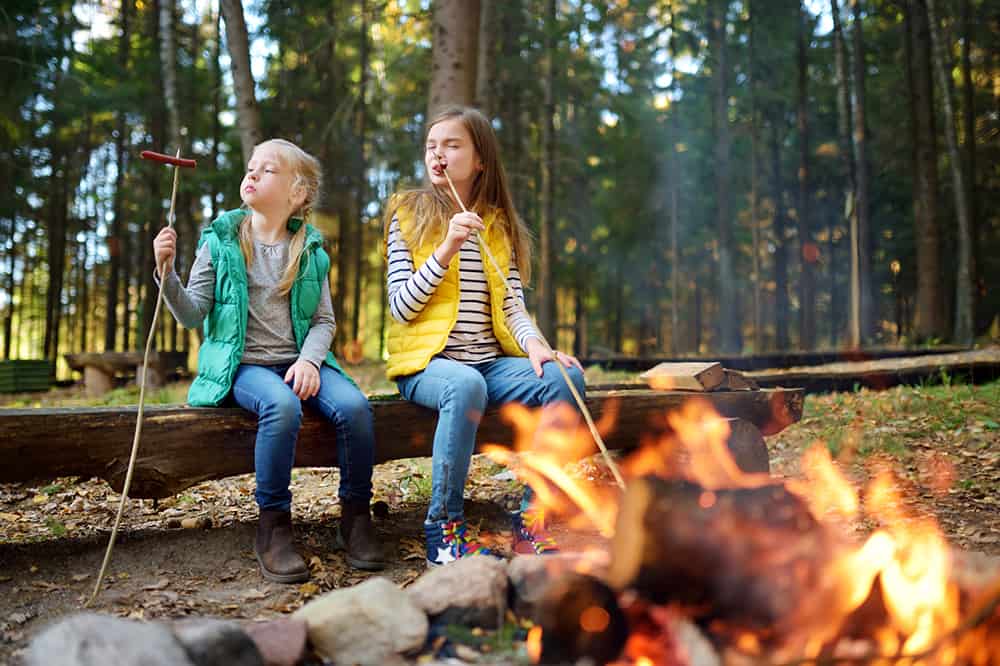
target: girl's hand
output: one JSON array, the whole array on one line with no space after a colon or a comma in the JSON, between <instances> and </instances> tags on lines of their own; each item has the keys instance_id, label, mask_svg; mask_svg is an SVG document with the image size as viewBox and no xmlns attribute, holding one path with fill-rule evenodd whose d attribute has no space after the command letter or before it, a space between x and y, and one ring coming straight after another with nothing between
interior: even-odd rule
<instances>
[{"instance_id":1,"label":"girl's hand","mask_svg":"<svg viewBox=\"0 0 1000 666\"><path fill-rule=\"evenodd\" d=\"M477 214L470 212L461 212L454 215L450 220L447 234L444 240L435 252L435 257L443 266L447 266L451 260L472 233L476 231L481 231L485 229L483 222Z\"/></svg>"},{"instance_id":2,"label":"girl's hand","mask_svg":"<svg viewBox=\"0 0 1000 666\"><path fill-rule=\"evenodd\" d=\"M164 227L155 237L153 243L156 270L159 272L161 280L168 273L172 271L176 252L177 233L172 227Z\"/></svg>"},{"instance_id":3,"label":"girl's hand","mask_svg":"<svg viewBox=\"0 0 1000 666\"><path fill-rule=\"evenodd\" d=\"M320 387L320 379L319 370L310 361L298 360L287 371L284 378L285 383L291 383L292 390L300 399L305 400L316 395Z\"/></svg>"},{"instance_id":4,"label":"girl's hand","mask_svg":"<svg viewBox=\"0 0 1000 666\"><path fill-rule=\"evenodd\" d=\"M558 351L551 351L542 341L535 337L530 337L526 343L528 356L536 375L540 377L543 375L543 364L550 361L554 361L562 363L566 367L577 367L582 373L583 369L579 361L571 355Z\"/></svg>"}]
</instances>

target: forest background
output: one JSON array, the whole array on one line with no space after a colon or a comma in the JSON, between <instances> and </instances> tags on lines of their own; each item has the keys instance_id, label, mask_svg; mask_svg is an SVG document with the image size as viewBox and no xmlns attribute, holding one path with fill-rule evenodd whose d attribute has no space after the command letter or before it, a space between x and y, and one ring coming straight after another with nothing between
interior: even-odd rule
<instances>
[{"instance_id":1,"label":"forest background","mask_svg":"<svg viewBox=\"0 0 1000 666\"><path fill-rule=\"evenodd\" d=\"M0 334L3 358L61 358L64 352L141 349L153 313L151 238L165 222L170 193L169 170L137 158L141 149L184 154L200 164L180 177L178 270L186 278L200 229L220 211L239 206L238 185L249 149L263 138L284 136L321 158L326 175L317 223L327 237L338 329L336 349L350 360L382 358L387 317L381 216L388 197L396 188L421 182L424 122L448 103L476 104L493 119L519 211L537 238L530 308L550 340L585 357L621 354L652 356L971 342L1000 333L1000 5L989 0L437 0L253 0L10 0L0 14L0 57L6 82L0 110ZM157 348L194 350L199 332L182 330L167 314L157 329Z\"/></svg>"}]
</instances>

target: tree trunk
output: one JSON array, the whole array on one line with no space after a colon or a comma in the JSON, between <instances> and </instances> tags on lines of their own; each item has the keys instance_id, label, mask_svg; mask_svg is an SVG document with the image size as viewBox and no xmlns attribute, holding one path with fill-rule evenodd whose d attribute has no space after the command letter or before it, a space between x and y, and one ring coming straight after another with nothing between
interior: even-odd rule
<instances>
[{"instance_id":1,"label":"tree trunk","mask_svg":"<svg viewBox=\"0 0 1000 666\"><path fill-rule=\"evenodd\" d=\"M815 307L814 266L818 256L812 233L812 222L810 218L809 161L808 90L807 86L808 76L808 44L811 36L807 30L809 23L808 10L800 4L798 27L798 99L797 120L799 140L799 157L797 215L801 270L799 286L799 347L804 350L813 349L815 345Z\"/></svg>"},{"instance_id":2,"label":"tree trunk","mask_svg":"<svg viewBox=\"0 0 1000 666\"><path fill-rule=\"evenodd\" d=\"M478 46L475 105L488 117L492 117L496 112L495 103L495 81L497 57L497 11L496 0L479 0L480 9L479 14Z\"/></svg>"},{"instance_id":3,"label":"tree trunk","mask_svg":"<svg viewBox=\"0 0 1000 666\"><path fill-rule=\"evenodd\" d=\"M108 240L109 267L106 297L106 311L104 341L105 350L115 350L118 327L117 313L121 284L122 264L121 260L125 242L123 229L124 203L124 175L126 168L127 136L126 114L124 110L119 110L117 115L115 137L115 160L116 169L111 228ZM128 70L130 43L130 19L132 0L121 0L121 30L118 47L119 67L123 77Z\"/></svg>"},{"instance_id":4,"label":"tree trunk","mask_svg":"<svg viewBox=\"0 0 1000 666\"><path fill-rule=\"evenodd\" d=\"M555 97L554 93L557 17L557 0L546 0L545 48L542 115L541 123L542 145L539 230L539 243L537 281L537 322L542 334L555 344L556 322L554 317L555 299L555 289L553 275L553 242L555 206L555 187L554 182L556 163Z\"/></svg>"},{"instance_id":5,"label":"tree trunk","mask_svg":"<svg viewBox=\"0 0 1000 666\"><path fill-rule=\"evenodd\" d=\"M239 129L244 163L249 161L252 150L262 139L262 133L259 112L255 97L254 82L250 66L249 41L241 0L220 0L220 6L226 25L226 36L237 103L237 122Z\"/></svg>"},{"instance_id":6,"label":"tree trunk","mask_svg":"<svg viewBox=\"0 0 1000 666\"><path fill-rule=\"evenodd\" d=\"M71 170L70 159L65 153L55 152L66 150L62 147L55 147L53 156L52 185L53 189L50 200L47 256L48 262L48 287L46 294L45 327L43 349L43 357L54 361L57 357L59 344L59 331L62 309L62 295L65 267L66 238L68 230L69 200Z\"/></svg>"},{"instance_id":7,"label":"tree trunk","mask_svg":"<svg viewBox=\"0 0 1000 666\"><path fill-rule=\"evenodd\" d=\"M679 161L676 149L679 133L677 125L678 113L677 108L671 107L669 111L668 126L669 138L668 149L669 171L670 236L671 286L671 301L670 318L671 322L670 353L675 355L679 350L678 342L680 335L680 301L681 297L680 278L680 254L678 232L678 194L680 176ZM677 80L677 71L676 64L677 24L676 20L677 2L670 2L670 34L668 44L668 49L671 72L670 90L672 103L676 100Z\"/></svg>"},{"instance_id":8,"label":"tree trunk","mask_svg":"<svg viewBox=\"0 0 1000 666\"><path fill-rule=\"evenodd\" d=\"M13 324L15 307L15 289L16 285L14 279L16 264L20 250L20 245L16 242L15 231L15 220L13 215L10 221L10 249L7 253L9 262L8 276L6 280L6 292L8 300L4 323L4 360L12 359ZM27 274L22 274L22 281L27 279ZM20 304L23 311L23 299Z\"/></svg>"},{"instance_id":9,"label":"tree trunk","mask_svg":"<svg viewBox=\"0 0 1000 666\"><path fill-rule=\"evenodd\" d=\"M362 286L365 275L364 267L364 251L365 211L367 203L367 179L366 128L367 112L366 99L368 78L367 73L369 65L369 8L367 0L361 0L361 22L359 54L360 78L358 89L359 98L357 112L358 170L356 201L357 212L354 237L354 269L353 296L354 308L352 320L352 340L357 341L361 339L360 324L360 317L362 309Z\"/></svg>"},{"instance_id":10,"label":"tree trunk","mask_svg":"<svg viewBox=\"0 0 1000 666\"><path fill-rule=\"evenodd\" d=\"M718 282L720 350L725 353L738 353L742 347L740 331L741 321L735 279L735 256L733 245L730 193L730 154L731 144L728 115L728 87L729 67L727 55L727 15L728 3L723 0L711 0L709 4L710 44L712 62L713 112L715 138L714 163L717 207L716 214L716 224L719 254L718 269Z\"/></svg>"},{"instance_id":11,"label":"tree trunk","mask_svg":"<svg viewBox=\"0 0 1000 666\"><path fill-rule=\"evenodd\" d=\"M982 280L982 260L981 251L982 245L979 241L980 222L976 179L977 175L975 111L975 86L972 76L971 53L972 27L972 0L962 0L961 17L962 42L961 49L961 67L963 75L963 117L965 162L966 184L972 243L972 263L971 272L973 287L973 329L976 330L978 321L976 314L979 310L979 286Z\"/></svg>"},{"instance_id":12,"label":"tree trunk","mask_svg":"<svg viewBox=\"0 0 1000 666\"><path fill-rule=\"evenodd\" d=\"M759 134L757 87L757 69L755 59L756 32L755 28L756 14L753 0L747 0L748 12L747 16L749 37L748 44L748 69L750 104L749 134L751 143L750 202L750 220L752 247L752 277L753 287L752 296L753 318L753 352L760 354L764 349L761 285L762 271L760 256L761 247L760 232L759 169L758 154L760 141Z\"/></svg>"},{"instance_id":13,"label":"tree trunk","mask_svg":"<svg viewBox=\"0 0 1000 666\"><path fill-rule=\"evenodd\" d=\"M848 345L852 348L858 348L861 343L860 288L860 269L858 247L855 164L853 158L854 149L851 132L852 118L850 83L848 76L846 42L841 21L839 0L830 0L834 36L835 66L837 74L837 94L839 147L845 185L844 221L849 230L848 236L851 271L850 275Z\"/></svg>"},{"instance_id":14,"label":"tree trunk","mask_svg":"<svg viewBox=\"0 0 1000 666\"><path fill-rule=\"evenodd\" d=\"M947 333L942 276L943 267L940 254L941 234L938 212L937 140L930 55L931 47L925 0L908 0L907 11L910 20L913 85L911 90L912 116L916 131L916 166L914 182L914 217L916 229L916 275L917 289L915 311L914 332L919 340L944 339Z\"/></svg>"},{"instance_id":15,"label":"tree trunk","mask_svg":"<svg viewBox=\"0 0 1000 666\"><path fill-rule=\"evenodd\" d=\"M774 255L774 271L775 291L774 306L775 346L777 350L784 351L790 349L789 336L789 318L790 310L788 280L788 254L786 232L787 214L780 152L781 140L782 113L778 112L771 119L772 194L774 209L773 231L775 248Z\"/></svg>"},{"instance_id":16,"label":"tree trunk","mask_svg":"<svg viewBox=\"0 0 1000 666\"><path fill-rule=\"evenodd\" d=\"M860 327L862 342L870 342L874 336L877 314L872 272L873 232L870 217L870 166L867 147L868 135L866 116L866 66L863 33L863 25L860 0L850 0L854 19L852 28L853 60L853 90L855 103L853 116L854 124L854 153L856 180L857 236L858 258Z\"/></svg>"},{"instance_id":17,"label":"tree trunk","mask_svg":"<svg viewBox=\"0 0 1000 666\"><path fill-rule=\"evenodd\" d=\"M953 63L947 53L937 16L936 0L927 0L929 30L933 47L933 60L944 108L945 135L949 156L949 161L958 220L958 248L956 286L955 317L953 334L954 342L965 345L971 344L974 333L974 313L972 275L972 238L966 181L963 171L962 158L958 144L951 82L949 78Z\"/></svg>"},{"instance_id":18,"label":"tree trunk","mask_svg":"<svg viewBox=\"0 0 1000 666\"><path fill-rule=\"evenodd\" d=\"M449 105L470 105L476 93L476 82L479 21L479 0L437 0L433 4L433 36L432 67L428 111L428 119L433 118L440 110Z\"/></svg>"}]
</instances>

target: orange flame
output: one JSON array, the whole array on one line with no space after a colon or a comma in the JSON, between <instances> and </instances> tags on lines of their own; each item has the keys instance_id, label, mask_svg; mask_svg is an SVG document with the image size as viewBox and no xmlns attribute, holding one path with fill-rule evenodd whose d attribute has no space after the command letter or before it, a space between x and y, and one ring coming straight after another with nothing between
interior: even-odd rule
<instances>
[{"instance_id":1,"label":"orange flame","mask_svg":"<svg viewBox=\"0 0 1000 666\"><path fill-rule=\"evenodd\" d=\"M866 633L884 655L914 655L929 648L959 624L959 588L950 580L951 564L948 545L934 521L909 517L895 481L888 474L879 475L867 489L863 506L855 486L844 476L822 442L804 453L801 463L802 478L785 482L786 488L804 501L831 544L821 555L828 558L819 581L793 617L783 619L784 644L771 650L786 658L815 658L835 640L852 615L873 598L882 600L887 625L866 628ZM565 464L594 453L594 443L573 412L508 406L503 413L517 427L516 452L493 444L484 449L492 459L517 469L525 481L530 482L543 506L563 515L578 515L605 534L611 536L620 497L606 487L596 487L566 471ZM621 463L626 479L648 474L689 479L705 488L698 501L705 509L714 505L721 490L754 487L777 483L768 475L743 473L728 451L729 425L703 398L691 398L681 408L664 415L669 434L645 444ZM960 654L980 654L988 639L965 639L935 652L933 663L953 664ZM862 516L882 526L859 545L847 529ZM741 632L732 638L745 651L759 654L765 648L760 636ZM540 654L541 630L537 627L528 634L529 654ZM653 664L649 652L635 643L634 664ZM580 617L584 629L601 624L596 616ZM602 432L611 429L607 413L601 424Z\"/></svg>"}]
</instances>

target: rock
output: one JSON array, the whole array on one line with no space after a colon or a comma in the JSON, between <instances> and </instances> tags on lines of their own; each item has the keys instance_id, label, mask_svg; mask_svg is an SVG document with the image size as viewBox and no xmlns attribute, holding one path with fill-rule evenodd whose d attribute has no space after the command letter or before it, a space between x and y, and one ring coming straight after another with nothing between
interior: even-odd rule
<instances>
[{"instance_id":1,"label":"rock","mask_svg":"<svg viewBox=\"0 0 1000 666\"><path fill-rule=\"evenodd\" d=\"M430 570L407 589L414 602L437 622L489 628L496 628L502 625L507 603L508 578L506 561L486 556L473 556L460 559L441 567Z\"/></svg>"},{"instance_id":2,"label":"rock","mask_svg":"<svg viewBox=\"0 0 1000 666\"><path fill-rule=\"evenodd\" d=\"M194 666L183 646L169 629L163 625L133 621L92 613L80 613L61 620L49 626L34 638L29 645L25 661L25 666L105 666L112 663L118 666Z\"/></svg>"},{"instance_id":3,"label":"rock","mask_svg":"<svg viewBox=\"0 0 1000 666\"><path fill-rule=\"evenodd\" d=\"M236 623L210 618L191 618L175 623L172 627L174 634L184 647L195 666L264 666L265 662L251 637Z\"/></svg>"},{"instance_id":4,"label":"rock","mask_svg":"<svg viewBox=\"0 0 1000 666\"><path fill-rule=\"evenodd\" d=\"M306 621L310 641L319 654L339 665L377 665L389 663L399 654L416 650L423 646L428 630L428 618L413 601L409 595L386 578L374 577L354 587L329 592L303 606L292 617Z\"/></svg>"},{"instance_id":5,"label":"rock","mask_svg":"<svg viewBox=\"0 0 1000 666\"><path fill-rule=\"evenodd\" d=\"M250 624L244 628L247 633L254 642L264 661L269 666L293 666L304 656L307 638L307 625L305 620L290 617Z\"/></svg>"},{"instance_id":6,"label":"rock","mask_svg":"<svg viewBox=\"0 0 1000 666\"><path fill-rule=\"evenodd\" d=\"M520 555L513 558L508 565L508 575L512 591L512 609L517 616L529 618L537 622L541 619L537 615L538 604L542 598L549 583L573 571L590 573L602 578L606 564L580 553L556 553L547 555Z\"/></svg>"}]
</instances>

